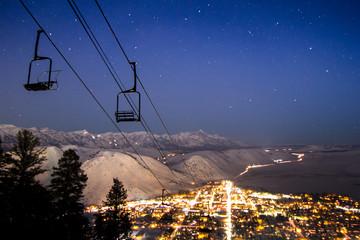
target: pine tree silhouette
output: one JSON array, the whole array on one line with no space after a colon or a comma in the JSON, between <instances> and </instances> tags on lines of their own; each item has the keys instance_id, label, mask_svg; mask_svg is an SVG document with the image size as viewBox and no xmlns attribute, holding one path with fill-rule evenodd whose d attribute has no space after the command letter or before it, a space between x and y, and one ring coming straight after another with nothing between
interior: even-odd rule
<instances>
[{"instance_id":1,"label":"pine tree silhouette","mask_svg":"<svg viewBox=\"0 0 360 240\"><path fill-rule=\"evenodd\" d=\"M10 181L7 167L9 163L10 159L10 155L5 153L4 152L2 148L2 142L0 138L0 207L0 231L5 230L9 228L10 221L9 221L11 217L10 210L10 200L9 196L12 188L12 181Z\"/></svg>"},{"instance_id":2,"label":"pine tree silhouette","mask_svg":"<svg viewBox=\"0 0 360 240\"><path fill-rule=\"evenodd\" d=\"M83 215L84 207L83 203L81 201L83 197L83 191L86 186L87 176L81 168L81 164L79 161L79 157L74 150L71 149L64 151L62 158L59 159L58 166L53 168L52 178L50 186L53 196L56 210L57 222L57 230L56 239L85 239L87 231L88 221Z\"/></svg>"},{"instance_id":3,"label":"pine tree silhouette","mask_svg":"<svg viewBox=\"0 0 360 240\"><path fill-rule=\"evenodd\" d=\"M122 183L117 178L113 178L113 185L110 190L106 197L105 205L111 208L104 212L98 214L95 224L96 239L110 240L123 239L129 239L131 232L131 227L132 225L129 217L129 213L125 212L124 206L126 205L127 191L124 187Z\"/></svg>"},{"instance_id":4,"label":"pine tree silhouette","mask_svg":"<svg viewBox=\"0 0 360 240\"><path fill-rule=\"evenodd\" d=\"M4 236L11 236L11 239L33 238L36 239L46 239L51 231L51 220L52 216L51 199L50 193L36 180L36 176L46 171L42 165L45 157L41 156L45 153L45 148L39 148L39 143L38 138L34 137L31 131L25 130L20 130L16 136L17 140L10 152L11 157L6 159L6 169L5 178L7 182L7 196L8 202L6 211L9 218L6 225Z\"/></svg>"}]
</instances>

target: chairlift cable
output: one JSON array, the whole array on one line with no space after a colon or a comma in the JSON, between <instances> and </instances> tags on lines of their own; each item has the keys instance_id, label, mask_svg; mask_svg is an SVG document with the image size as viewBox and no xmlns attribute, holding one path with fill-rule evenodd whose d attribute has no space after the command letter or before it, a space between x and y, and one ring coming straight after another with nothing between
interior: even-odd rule
<instances>
[{"instance_id":1,"label":"chairlift cable","mask_svg":"<svg viewBox=\"0 0 360 240\"><path fill-rule=\"evenodd\" d=\"M76 16L79 20L82 26L102 59L104 63L107 67L114 80L120 89L123 92L124 85L121 80L100 44L97 39L95 35L92 31L86 20L79 9L74 1L72 0L73 5L68 1L68 2ZM160 154L161 159L165 161L165 165L166 165L177 180L181 188L183 191L183 187L179 178L174 172L166 159L166 155L163 152L159 143L155 137L143 116L141 116L143 121L140 121L142 125L145 130L150 136L155 147ZM131 97L128 98L125 96L130 106L134 109L131 103L135 105ZM122 84L123 88L119 85Z\"/></svg>"},{"instance_id":2,"label":"chairlift cable","mask_svg":"<svg viewBox=\"0 0 360 240\"><path fill-rule=\"evenodd\" d=\"M79 9L74 1L72 0L73 5L71 4L69 0L68 1L68 2L87 34L97 51L106 66L113 78L117 85L121 91L124 91L125 87L110 61L107 56L97 39L95 35L92 31L86 20ZM154 136L150 128L146 122L143 116L140 116L144 122L140 121L145 130L150 136L156 149L159 151L161 158L164 158L165 156L160 147L160 145ZM124 96L133 110L136 114L136 107L131 97Z\"/></svg>"},{"instance_id":3,"label":"chairlift cable","mask_svg":"<svg viewBox=\"0 0 360 240\"><path fill-rule=\"evenodd\" d=\"M104 63L107 67L113 78L116 83L122 92L124 88L125 89L124 85L121 80L107 56L101 46L84 17L74 1L72 1L77 11L77 12L75 10L72 6L70 2L68 1L74 12L78 18L84 29L101 57ZM161 157L164 159L165 155L162 151L158 142L154 136L150 128L145 120L143 116L140 116L144 122L140 121L144 128L146 132L150 135L155 146L159 152ZM133 106L134 105L136 109L136 107L131 97L124 96L133 110L135 110ZM79 15L77 14L78 11ZM121 84L122 86L119 85Z\"/></svg>"},{"instance_id":4,"label":"chairlift cable","mask_svg":"<svg viewBox=\"0 0 360 240\"><path fill-rule=\"evenodd\" d=\"M98 105L102 110L104 113L115 127L124 138L134 151L137 156L139 157L146 167L152 174L158 182L159 183L161 187L166 189L154 172L151 169L143 159L121 130L113 120L107 112L99 101L87 86L85 83L70 63L51 39L31 12L27 7L22 0L19 0L20 2L41 30L43 30L45 35L56 50L69 67L71 69L78 79L82 84ZM167 189L166 191L169 193Z\"/></svg>"},{"instance_id":5,"label":"chairlift cable","mask_svg":"<svg viewBox=\"0 0 360 240\"><path fill-rule=\"evenodd\" d=\"M146 90L141 81L139 77L137 75L137 80L138 80L143 90L154 110L162 125L171 141L174 146L174 148L177 153L180 157L184 165L191 177L196 186L199 187L199 186L193 175L191 173L184 159L181 154L181 153L174 140L171 136L165 124L157 110L149 95ZM117 43L131 67L132 69L131 63L125 51L117 37L106 16L97 0L95 0L96 3L109 28L111 31Z\"/></svg>"}]
</instances>

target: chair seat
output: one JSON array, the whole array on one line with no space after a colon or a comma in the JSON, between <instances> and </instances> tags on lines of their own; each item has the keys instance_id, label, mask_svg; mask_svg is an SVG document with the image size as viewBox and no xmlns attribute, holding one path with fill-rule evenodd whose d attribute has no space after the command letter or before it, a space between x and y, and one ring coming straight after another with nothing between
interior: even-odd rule
<instances>
[{"instance_id":1,"label":"chair seat","mask_svg":"<svg viewBox=\"0 0 360 240\"><path fill-rule=\"evenodd\" d=\"M116 111L115 114L116 120L117 122L124 121L140 121L139 118L138 119L136 115L133 111L129 110L130 111Z\"/></svg>"},{"instance_id":2,"label":"chair seat","mask_svg":"<svg viewBox=\"0 0 360 240\"><path fill-rule=\"evenodd\" d=\"M37 82L39 83L34 83L24 84L25 89L29 91L42 91L51 90L51 86L52 84L49 86L48 82Z\"/></svg>"}]
</instances>

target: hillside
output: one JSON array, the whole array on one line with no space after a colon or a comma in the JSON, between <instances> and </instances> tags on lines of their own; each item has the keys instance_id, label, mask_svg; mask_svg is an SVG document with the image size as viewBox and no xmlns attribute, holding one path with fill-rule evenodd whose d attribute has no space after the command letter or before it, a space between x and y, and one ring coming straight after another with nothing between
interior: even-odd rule
<instances>
[{"instance_id":1,"label":"hillside","mask_svg":"<svg viewBox=\"0 0 360 240\"><path fill-rule=\"evenodd\" d=\"M135 154L118 150L101 150L93 148L87 148L71 145L60 148L54 147L46 147L46 158L45 167L49 170L57 164L57 160L61 157L63 151L69 148L75 149L83 163L82 168L88 176L87 186L84 191L86 204L101 204L105 197L112 183L112 179L116 177L123 182L128 192L128 198L132 200L160 196L164 186L170 193L174 193L194 187L192 176L198 184L213 180L232 179L241 172L245 170L246 166L253 164L263 164L272 163L275 158L293 159L295 157L289 153L279 152L275 156L266 152L262 149L239 149L223 151L201 151L182 155L186 166L179 156L168 157L167 161L172 169L162 162L147 156L141 156L141 158ZM50 180L51 171L49 171L38 177L44 185L49 184ZM163 185L162 187L152 173L152 171ZM152 170L150 172L147 166Z\"/></svg>"}]
</instances>

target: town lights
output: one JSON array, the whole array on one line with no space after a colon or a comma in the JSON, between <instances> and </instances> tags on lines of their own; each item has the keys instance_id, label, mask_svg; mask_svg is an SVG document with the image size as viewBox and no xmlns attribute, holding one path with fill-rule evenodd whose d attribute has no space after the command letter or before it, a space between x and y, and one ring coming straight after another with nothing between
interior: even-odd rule
<instances>
[{"instance_id":1,"label":"town lights","mask_svg":"<svg viewBox=\"0 0 360 240\"><path fill-rule=\"evenodd\" d=\"M232 232L231 214L231 209L232 201L231 197L232 183L231 181L225 181L226 190L227 194L227 213L226 226L226 230L227 240L231 240Z\"/></svg>"}]
</instances>

